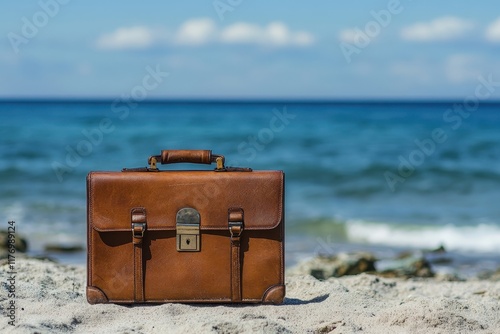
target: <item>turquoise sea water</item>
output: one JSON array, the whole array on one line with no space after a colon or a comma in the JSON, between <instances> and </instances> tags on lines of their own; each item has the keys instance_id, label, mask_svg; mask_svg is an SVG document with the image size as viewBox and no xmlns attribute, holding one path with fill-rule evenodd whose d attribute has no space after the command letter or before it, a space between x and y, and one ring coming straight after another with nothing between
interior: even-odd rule
<instances>
[{"instance_id":1,"label":"turquoise sea water","mask_svg":"<svg viewBox=\"0 0 500 334\"><path fill-rule=\"evenodd\" d=\"M85 176L91 170L119 170L124 167L146 166L147 158L163 149L209 149L226 156L227 165L246 166L256 169L283 169L286 174L286 209L289 262L312 253L364 248L392 250L434 248L441 245L472 266L482 258L494 265L500 261L500 104L484 104L476 108L451 103L325 103L275 101L258 103L230 102L166 102L130 104L109 101L65 102L0 102L0 218L6 228L8 220L16 220L19 233L27 235L33 252L40 253L47 244L61 243L85 245L86 203ZM194 168L191 164L174 168Z\"/></svg>"}]
</instances>

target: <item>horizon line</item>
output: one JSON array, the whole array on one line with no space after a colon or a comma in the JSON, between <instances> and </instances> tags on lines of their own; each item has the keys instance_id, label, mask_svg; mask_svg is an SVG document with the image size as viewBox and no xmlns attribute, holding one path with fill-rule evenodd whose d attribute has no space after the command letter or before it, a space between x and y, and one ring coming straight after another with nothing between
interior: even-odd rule
<instances>
[{"instance_id":1,"label":"horizon line","mask_svg":"<svg viewBox=\"0 0 500 334\"><path fill-rule=\"evenodd\" d=\"M291 98L275 97L271 98L267 97L241 97L237 98L233 97L229 98L219 97L210 98L196 97L190 98L151 98L134 102L148 104L171 103L189 104L216 103L247 103L251 104L270 103L282 103L284 102L296 104L304 103L313 104L383 104L387 103L400 104L446 104L463 103L463 99L455 98ZM10 98L4 97L0 97L0 103L112 103L117 100L116 98L102 97L14 97ZM500 99L493 99L491 100L479 101L480 104L500 104Z\"/></svg>"}]
</instances>

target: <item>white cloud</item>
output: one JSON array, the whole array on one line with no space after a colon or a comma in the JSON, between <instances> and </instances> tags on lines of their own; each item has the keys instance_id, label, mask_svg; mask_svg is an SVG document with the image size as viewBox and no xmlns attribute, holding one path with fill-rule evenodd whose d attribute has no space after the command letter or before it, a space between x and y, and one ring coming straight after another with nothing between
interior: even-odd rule
<instances>
[{"instance_id":1,"label":"white cloud","mask_svg":"<svg viewBox=\"0 0 500 334\"><path fill-rule=\"evenodd\" d=\"M261 34L261 30L258 26L246 23L236 23L225 28L221 33L220 36L221 41L228 43L250 43L255 41L259 39Z\"/></svg>"},{"instance_id":2,"label":"white cloud","mask_svg":"<svg viewBox=\"0 0 500 334\"><path fill-rule=\"evenodd\" d=\"M151 46L154 41L154 33L150 28L142 26L135 26L131 27L124 27L116 29L115 31L101 36L97 41L97 46L102 49L143 49Z\"/></svg>"},{"instance_id":3,"label":"white cloud","mask_svg":"<svg viewBox=\"0 0 500 334\"><path fill-rule=\"evenodd\" d=\"M295 33L294 40L296 45L304 46L308 46L313 44L315 40L314 36L311 34L307 32L303 31L298 31L300 32Z\"/></svg>"},{"instance_id":4,"label":"white cloud","mask_svg":"<svg viewBox=\"0 0 500 334\"><path fill-rule=\"evenodd\" d=\"M284 24L280 22L273 22L265 27L261 27L257 25L245 23L236 23L229 26L220 31L219 38L221 42L229 44L256 44L278 46L306 46L311 45L314 41L314 37L309 33L303 31L293 32Z\"/></svg>"},{"instance_id":5,"label":"white cloud","mask_svg":"<svg viewBox=\"0 0 500 334\"><path fill-rule=\"evenodd\" d=\"M462 37L474 28L474 23L471 21L455 17L448 16L442 17L429 22L422 22L403 28L401 32L401 37L406 40L415 41L439 41L456 39Z\"/></svg>"},{"instance_id":6,"label":"white cloud","mask_svg":"<svg viewBox=\"0 0 500 334\"><path fill-rule=\"evenodd\" d=\"M177 32L175 37L175 41L179 44L190 45L200 45L205 44L211 40L215 36L216 30L215 24L212 19L206 18L202 18L200 19L192 19L187 21L181 25Z\"/></svg>"},{"instance_id":7,"label":"white cloud","mask_svg":"<svg viewBox=\"0 0 500 334\"><path fill-rule=\"evenodd\" d=\"M492 42L500 42L500 18L498 18L498 19L489 25L486 31L486 39Z\"/></svg>"},{"instance_id":8,"label":"white cloud","mask_svg":"<svg viewBox=\"0 0 500 334\"><path fill-rule=\"evenodd\" d=\"M140 26L120 28L111 33L102 35L97 41L97 46L102 49L142 49L151 47L157 45L165 44L191 46L200 46L210 43L262 45L279 47L296 46L302 47L314 44L314 36L308 32L302 31L291 31L284 23L278 22L273 22L265 26L261 26L254 24L243 22L238 22L223 28L219 28L211 18L199 18L186 21L171 35L164 31L154 30L148 27Z\"/></svg>"}]
</instances>

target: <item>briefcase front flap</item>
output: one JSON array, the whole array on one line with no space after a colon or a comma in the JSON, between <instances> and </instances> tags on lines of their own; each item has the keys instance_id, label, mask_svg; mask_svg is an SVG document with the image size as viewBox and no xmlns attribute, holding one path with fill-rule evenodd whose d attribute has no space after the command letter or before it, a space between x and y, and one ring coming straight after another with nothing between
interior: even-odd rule
<instances>
[{"instance_id":1,"label":"briefcase front flap","mask_svg":"<svg viewBox=\"0 0 500 334\"><path fill-rule=\"evenodd\" d=\"M92 228L100 232L121 231L131 231L131 211L135 208L144 208L146 212L147 230L176 230L176 215L182 208L194 208L200 215L200 230L228 230L228 210L235 208L242 209L244 216L244 229L249 230L264 230L276 228L282 220L283 208L283 188L284 176L281 171L225 172L199 171L170 171L166 172L91 172L87 178L88 196L88 220Z\"/></svg>"}]
</instances>

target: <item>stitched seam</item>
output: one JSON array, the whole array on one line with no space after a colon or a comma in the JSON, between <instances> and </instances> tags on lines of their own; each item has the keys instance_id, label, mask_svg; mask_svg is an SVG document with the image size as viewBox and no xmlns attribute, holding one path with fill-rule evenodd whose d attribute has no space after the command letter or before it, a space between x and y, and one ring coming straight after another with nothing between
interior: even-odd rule
<instances>
[{"instance_id":1,"label":"stitched seam","mask_svg":"<svg viewBox=\"0 0 500 334\"><path fill-rule=\"evenodd\" d=\"M136 293L136 286L137 282L136 281L137 277L136 270L136 245L133 244L134 249L133 256L133 262L134 268L133 273L134 271L133 295L134 300L137 300Z\"/></svg>"},{"instance_id":2,"label":"stitched seam","mask_svg":"<svg viewBox=\"0 0 500 334\"><path fill-rule=\"evenodd\" d=\"M220 302L229 303L233 301L230 299L225 298L223 299L161 299L155 300L157 299L152 299L142 302L144 303L148 303L169 302L187 302L185 303L194 302L208 302L212 301L216 302ZM132 300L109 300L110 303L133 303L136 301ZM245 302L262 302L262 300L260 299L243 299L240 301Z\"/></svg>"},{"instance_id":3,"label":"stitched seam","mask_svg":"<svg viewBox=\"0 0 500 334\"><path fill-rule=\"evenodd\" d=\"M284 222L282 221L281 231L280 235L281 233L280 250L280 280L281 284L284 284L284 256L283 252L284 246Z\"/></svg>"},{"instance_id":4,"label":"stitched seam","mask_svg":"<svg viewBox=\"0 0 500 334\"><path fill-rule=\"evenodd\" d=\"M232 283L233 296L232 300L239 300L238 285L239 285L238 278L238 258L237 260L238 247L232 243L231 247L232 253L231 255L232 259L232 265L233 263L231 274L234 279Z\"/></svg>"},{"instance_id":5,"label":"stitched seam","mask_svg":"<svg viewBox=\"0 0 500 334\"><path fill-rule=\"evenodd\" d=\"M134 251L135 259L134 258L135 262L134 261L135 267L135 298L136 300L140 300L140 282L141 278L139 273L140 267L139 249L137 245L135 245L135 253Z\"/></svg>"},{"instance_id":6,"label":"stitched seam","mask_svg":"<svg viewBox=\"0 0 500 334\"><path fill-rule=\"evenodd\" d=\"M241 300L242 298L242 279L241 275L242 271L241 262L241 244L239 244L237 248L236 246L237 255L236 253L237 269L238 269L237 273L238 283L236 288L239 290L237 290L239 298L237 299Z\"/></svg>"},{"instance_id":7,"label":"stitched seam","mask_svg":"<svg viewBox=\"0 0 500 334\"><path fill-rule=\"evenodd\" d=\"M280 223L284 225L281 226L281 230L280 253L280 278L281 284L284 284L284 257L283 250L284 252L285 232L285 219L283 210L284 192L283 186L284 184L284 174L285 173L281 172L281 180L280 185L281 199L279 204L280 210Z\"/></svg>"},{"instance_id":8,"label":"stitched seam","mask_svg":"<svg viewBox=\"0 0 500 334\"><path fill-rule=\"evenodd\" d=\"M233 252L233 246L231 240L229 240L230 244L229 250L230 254L230 260L231 258L230 264L231 262L230 279L230 289L231 301L235 300L234 299L233 292Z\"/></svg>"},{"instance_id":9,"label":"stitched seam","mask_svg":"<svg viewBox=\"0 0 500 334\"><path fill-rule=\"evenodd\" d=\"M144 293L143 276L142 274L143 270L142 265L143 267L142 258L142 245L141 243L141 248L139 249L138 254L139 259L138 261L139 265L138 269L139 281L139 288L141 301L145 300L144 299Z\"/></svg>"},{"instance_id":10,"label":"stitched seam","mask_svg":"<svg viewBox=\"0 0 500 334\"><path fill-rule=\"evenodd\" d=\"M92 287L93 281L92 276L93 270L93 266L92 255L94 254L92 250L92 244L93 232L91 226L93 227L93 202L94 198L93 193L93 187L92 178L93 174L90 172L88 183L88 196L90 196L90 201L88 198L89 205L87 214L88 224L87 237L88 247L87 262L88 270L87 285Z\"/></svg>"}]
</instances>

